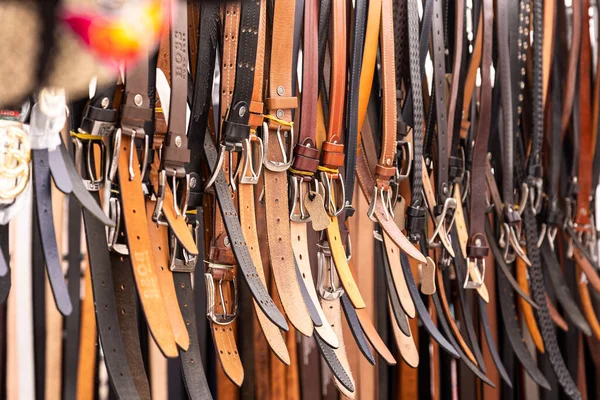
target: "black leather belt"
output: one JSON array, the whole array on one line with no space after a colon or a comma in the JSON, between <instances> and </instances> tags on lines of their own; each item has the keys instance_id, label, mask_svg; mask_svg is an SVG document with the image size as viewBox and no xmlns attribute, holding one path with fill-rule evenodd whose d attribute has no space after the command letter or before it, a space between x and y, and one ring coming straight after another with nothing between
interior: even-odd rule
<instances>
[{"instance_id":1,"label":"black leather belt","mask_svg":"<svg viewBox=\"0 0 600 400\"><path fill-rule=\"evenodd\" d=\"M140 398L144 400L151 399L150 388L142 356L142 348L140 342L140 329L138 323L138 304L136 296L136 288L129 256L111 252L110 257L112 269L113 286L115 299L118 305L118 316L121 338L123 343L128 366L132 376L135 387Z\"/></svg>"},{"instance_id":2,"label":"black leather belt","mask_svg":"<svg viewBox=\"0 0 600 400\"><path fill-rule=\"evenodd\" d=\"M98 333L104 355L104 359L112 386L117 397L121 399L141 399L133 379L134 372L128 363L126 356L126 347L123 342L118 316L110 254L104 226L88 209L84 208L83 213L86 238L92 283ZM84 133L100 132L110 133L114 128L116 121L116 114L112 101L115 91L115 85L98 89L96 95L90 102L85 111L81 129ZM97 205L101 195L96 191L92 191L90 196ZM83 179L90 180L86 169L82 169ZM66 148L61 146L63 153L68 154Z\"/></svg>"}]
</instances>

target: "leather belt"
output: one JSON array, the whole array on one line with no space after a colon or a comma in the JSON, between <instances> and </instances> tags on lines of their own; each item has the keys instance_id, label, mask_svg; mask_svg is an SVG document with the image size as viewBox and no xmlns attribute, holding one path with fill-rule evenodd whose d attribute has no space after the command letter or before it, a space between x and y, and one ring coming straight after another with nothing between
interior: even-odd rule
<instances>
[{"instance_id":1,"label":"leather belt","mask_svg":"<svg viewBox=\"0 0 600 400\"><path fill-rule=\"evenodd\" d=\"M267 283L260 248L255 208L255 193L254 188L262 168L262 156L257 157L258 167L255 167L254 153L247 147L244 156L244 168L239 178L239 183L237 192L239 205L240 222L243 227L247 227L244 234L252 259L263 284L267 288ZM262 149L262 140L256 134L256 129L262 125L263 99L264 61L266 38L266 2L260 1L260 23L258 27L258 39L254 75L254 87L251 96L249 122L250 130L247 146L258 145ZM260 309L255 301L254 306L260 325L269 345L280 360L289 366L290 356L283 337L278 327L269 320Z\"/></svg>"},{"instance_id":2,"label":"leather belt","mask_svg":"<svg viewBox=\"0 0 600 400\"><path fill-rule=\"evenodd\" d=\"M46 90L40 93L38 103L33 107L30 128L30 138L32 147L33 183L36 206L36 212L43 253L48 275L56 303L60 312L66 316L71 313L72 307L66 284L64 280L56 242L50 193L50 179L52 171L51 165L59 166L61 162L50 164L50 149L54 158L61 155L57 148L60 143L59 133L66 121L64 92L53 93ZM60 188L68 192L72 190L68 177L64 176L57 181L64 183ZM60 170L55 172L60 174Z\"/></svg>"},{"instance_id":3,"label":"leather belt","mask_svg":"<svg viewBox=\"0 0 600 400\"><path fill-rule=\"evenodd\" d=\"M144 122L152 117L149 105L147 85L148 63L142 61L135 70L127 70L124 100L121 109L120 131L116 135L121 135L119 148L118 165L119 183L127 241L136 284L149 327L158 346L167 357L175 357L177 353L175 341L158 281L148 233L144 195L142 191L142 176L145 169L145 160L141 162L142 172L138 171L139 162L134 138L141 137L144 141L144 158L148 153L148 139L145 135Z\"/></svg>"},{"instance_id":4,"label":"leather belt","mask_svg":"<svg viewBox=\"0 0 600 400\"><path fill-rule=\"evenodd\" d=\"M294 160L290 169L289 179L293 191L292 195L293 201L290 217L290 227L292 246L296 266L300 276L309 298L305 300L315 327L315 333L332 348L339 348L339 343L338 339L327 320L321 307L311 272L308 243L308 222L313 220L313 227L323 229L316 226L318 217L326 216L322 203L323 199L319 192L318 181L316 173L319 163L319 152L316 135L317 124L318 84L318 20L317 15L318 9L316 1L310 0L305 2L304 19L303 80L302 113L300 115L300 130L298 142L294 148ZM315 206L321 209L321 214L317 215ZM317 316L311 313L311 309L316 310ZM307 211L310 206L311 212Z\"/></svg>"},{"instance_id":5,"label":"leather belt","mask_svg":"<svg viewBox=\"0 0 600 400\"><path fill-rule=\"evenodd\" d=\"M482 21L479 25L478 36L480 31L483 38L482 63L481 67L482 81L479 119L478 120L471 168L469 224L469 240L467 248L467 267L470 271L480 265L485 274L485 257L489 254L484 232L485 214L486 207L485 198L481 194L485 189L485 173L487 166L487 151L491 117L491 97L492 93L490 71L492 59L491 43L493 38L493 5L491 1L484 0L482 7Z\"/></svg>"},{"instance_id":6,"label":"leather belt","mask_svg":"<svg viewBox=\"0 0 600 400\"><path fill-rule=\"evenodd\" d=\"M265 146L263 162L264 168L264 184L269 252L273 274L284 310L292 325L302 334L309 336L313 333L313 325L303 300L295 271L288 213L287 177L285 172L291 164L291 154L294 141L294 130L292 120L292 110L298 107L297 99L292 93L292 81L293 35L286 27L295 25L295 1L286 1L274 4L268 95L266 103L268 122L263 123L262 139Z\"/></svg>"},{"instance_id":7,"label":"leather belt","mask_svg":"<svg viewBox=\"0 0 600 400\"><path fill-rule=\"evenodd\" d=\"M104 361L116 394L120 398L140 398L133 380L131 368L125 355L125 348L119 326L116 300L115 296L109 251L104 227L100 221L94 217L90 211L84 208L83 213L88 252L92 292L95 304L102 307L95 307L97 327L101 345L104 350ZM100 88L85 110L82 125L78 132L84 134L108 134L113 131L116 121L116 112L112 105L115 89L114 85L104 88ZM77 150L75 158L81 157L85 142L76 138L75 142ZM97 205L100 200L100 193L92 190L91 195ZM90 181L87 170L83 170L83 182ZM64 155L69 155L64 145L61 149Z\"/></svg>"}]
</instances>

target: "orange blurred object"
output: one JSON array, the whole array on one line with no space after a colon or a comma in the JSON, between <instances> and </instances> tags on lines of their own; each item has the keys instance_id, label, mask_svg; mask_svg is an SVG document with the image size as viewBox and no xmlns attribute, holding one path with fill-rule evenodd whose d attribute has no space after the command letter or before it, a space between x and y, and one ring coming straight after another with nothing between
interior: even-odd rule
<instances>
[{"instance_id":1,"label":"orange blurred object","mask_svg":"<svg viewBox=\"0 0 600 400\"><path fill-rule=\"evenodd\" d=\"M100 7L96 9L81 9L81 7L67 6L61 15L62 19L72 30L77 36L81 38L91 51L107 64L116 65L115 62L121 61L130 62L136 60L150 48L156 45L159 39L162 27L168 23L170 0L149 0L142 2L127 2L117 10L110 10Z\"/></svg>"}]
</instances>

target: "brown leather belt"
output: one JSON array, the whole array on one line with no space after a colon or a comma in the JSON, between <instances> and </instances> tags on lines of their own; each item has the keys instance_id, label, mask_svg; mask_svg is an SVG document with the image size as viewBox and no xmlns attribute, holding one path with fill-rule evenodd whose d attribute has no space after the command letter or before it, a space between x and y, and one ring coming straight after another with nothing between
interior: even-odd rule
<instances>
[{"instance_id":1,"label":"brown leather belt","mask_svg":"<svg viewBox=\"0 0 600 400\"><path fill-rule=\"evenodd\" d=\"M294 130L292 120L292 111L298 107L298 100L292 93L292 65L293 33L288 27L294 25L295 1L284 0L276 3L273 12L273 22L270 61L268 95L266 103L268 122L263 123L263 142L265 146L264 165L264 184L269 252L273 274L284 310L292 325L301 333L311 337L313 330L313 325L305 305L296 276L289 224L287 170L291 163L291 154L285 154L292 151ZM287 143L282 142L287 139Z\"/></svg>"},{"instance_id":2,"label":"brown leather belt","mask_svg":"<svg viewBox=\"0 0 600 400\"><path fill-rule=\"evenodd\" d=\"M151 243L148 231L144 196L142 190L142 180L135 141L138 137L145 138L144 127L144 122L151 117L147 87L148 63L140 62L135 70L128 70L126 88L121 114L121 140L118 164L119 181L121 193L121 202L134 275L141 302L152 334L159 347L167 357L177 357L177 350L166 307L160 291L153 255L151 251Z\"/></svg>"}]
</instances>

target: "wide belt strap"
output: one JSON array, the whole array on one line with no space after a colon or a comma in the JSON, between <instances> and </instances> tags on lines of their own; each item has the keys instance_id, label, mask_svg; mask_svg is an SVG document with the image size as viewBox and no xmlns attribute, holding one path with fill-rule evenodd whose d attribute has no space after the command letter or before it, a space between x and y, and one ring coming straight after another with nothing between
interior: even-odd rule
<instances>
[{"instance_id":1,"label":"wide belt strap","mask_svg":"<svg viewBox=\"0 0 600 400\"><path fill-rule=\"evenodd\" d=\"M582 42L582 18L581 1L573 1L571 7L572 15L571 28L572 26L571 43L569 51L565 83L564 99L562 111L562 133L563 141L571 120L571 116L573 109L574 100L577 81L577 70L579 63L581 40Z\"/></svg>"},{"instance_id":2,"label":"wide belt strap","mask_svg":"<svg viewBox=\"0 0 600 400\"><path fill-rule=\"evenodd\" d=\"M467 247L467 254L471 260L480 261L489 254L484 231L486 206L485 197L480 195L486 191L486 182L487 152L492 108L492 92L490 70L492 62L493 16L493 2L489 0L484 0L482 10L482 22L479 26L478 35L482 31L483 49L481 72L482 78L480 108L474 147L471 171L471 187L469 219L469 239Z\"/></svg>"},{"instance_id":3,"label":"wide belt strap","mask_svg":"<svg viewBox=\"0 0 600 400\"><path fill-rule=\"evenodd\" d=\"M237 193L240 221L253 263L264 286L268 287L261 254L256 217L255 200L255 193L253 181L246 181L245 178L252 178L254 170L244 170L247 174L239 176L239 184ZM266 38L266 1L260 1L259 12L258 39L255 58L254 83L249 109L251 113L248 122L250 129L249 137L252 142L262 142L260 138L256 136L256 129L262 125L263 101L264 61ZM271 349L283 363L290 365L290 356L280 329L267 318L258 305L254 300L254 309L263 333ZM243 157L254 157L246 153Z\"/></svg>"},{"instance_id":4,"label":"wide belt strap","mask_svg":"<svg viewBox=\"0 0 600 400\"><path fill-rule=\"evenodd\" d=\"M590 223L590 216L589 212L590 204L589 200L591 195L592 185L595 184L591 181L592 175L592 167L594 155L593 149L597 132L592 130L592 101L591 92L593 81L592 71L591 48L589 30L589 19L585 12L582 22L582 35L579 65L579 114L580 132L579 149L584 151L580 151L578 159L578 182L579 190L577 194L577 209L575 213L575 221L578 230L587 230ZM588 10L589 4L588 0L583 0L582 6L583 10Z\"/></svg>"},{"instance_id":5,"label":"wide belt strap","mask_svg":"<svg viewBox=\"0 0 600 400\"><path fill-rule=\"evenodd\" d=\"M289 29L295 22L295 1L291 0L277 1L274 6L268 94L266 101L268 122L263 128L263 141L266 145L264 163L264 183L268 242L271 265L275 281L283 307L290 321L299 332L307 336L312 335L313 325L303 300L295 270L288 213L288 200L287 169L290 161L285 153L285 144L278 146L277 142L288 136L288 150L293 142L293 134L292 111L297 108L297 98L292 95L292 86L293 30Z\"/></svg>"},{"instance_id":6,"label":"wide belt strap","mask_svg":"<svg viewBox=\"0 0 600 400\"><path fill-rule=\"evenodd\" d=\"M151 250L151 243L148 232L144 195L142 191L142 179L138 165L140 165L135 147L135 138L144 135L143 124L150 117L149 103L147 87L148 62L141 62L135 70L128 70L127 77L125 101L121 113L121 129L122 133L118 163L118 169L122 208L125 221L127 237L135 279L141 301L150 329L155 340L165 355L169 357L177 357L177 351L166 308L161 293L155 269L154 259Z\"/></svg>"}]
</instances>

